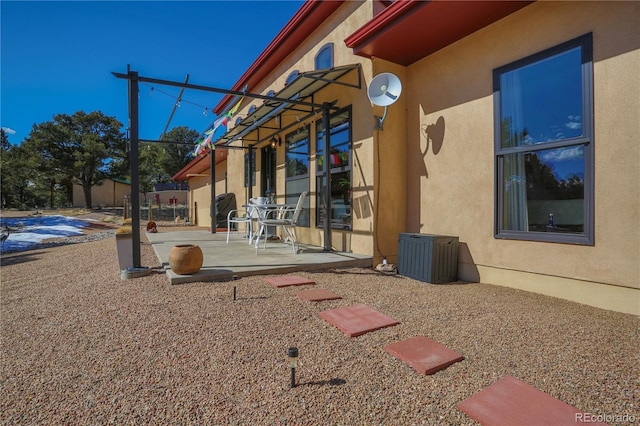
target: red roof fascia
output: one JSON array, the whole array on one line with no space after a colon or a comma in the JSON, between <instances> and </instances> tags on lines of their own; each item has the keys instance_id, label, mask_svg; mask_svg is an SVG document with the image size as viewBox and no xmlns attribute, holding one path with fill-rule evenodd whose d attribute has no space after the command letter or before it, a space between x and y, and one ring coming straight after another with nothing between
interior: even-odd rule
<instances>
[{"instance_id":1,"label":"red roof fascia","mask_svg":"<svg viewBox=\"0 0 640 426\"><path fill-rule=\"evenodd\" d=\"M347 47L352 48L363 43L369 38L377 35L388 26L394 23L399 19L402 19L409 10L417 6L422 6L429 1L406 0L404 1L396 0L373 19L364 25L344 40Z\"/></svg>"},{"instance_id":2,"label":"red roof fascia","mask_svg":"<svg viewBox=\"0 0 640 426\"><path fill-rule=\"evenodd\" d=\"M416 0L396 0L390 6L345 39L346 46L353 49L355 54L365 57L375 57L406 66L437 51L510 14L530 4L536 0L512 0L508 1L476 0L457 1L439 0L420 1Z\"/></svg>"},{"instance_id":3,"label":"red roof fascia","mask_svg":"<svg viewBox=\"0 0 640 426\"><path fill-rule=\"evenodd\" d=\"M249 92L272 71L279 64L290 54L321 24L337 9L342 5L343 1L331 1L309 0L304 2L302 6L271 42L267 47L234 85L231 90L240 91L247 84ZM219 115L230 103L234 96L226 94L221 101L213 108L213 112Z\"/></svg>"}]
</instances>

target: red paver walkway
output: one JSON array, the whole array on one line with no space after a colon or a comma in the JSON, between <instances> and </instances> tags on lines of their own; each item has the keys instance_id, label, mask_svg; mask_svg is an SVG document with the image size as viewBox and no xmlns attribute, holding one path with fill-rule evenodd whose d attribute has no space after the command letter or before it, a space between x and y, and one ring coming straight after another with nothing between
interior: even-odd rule
<instances>
[{"instance_id":1,"label":"red paver walkway","mask_svg":"<svg viewBox=\"0 0 640 426\"><path fill-rule=\"evenodd\" d=\"M311 280L307 278L293 275L289 275L285 276L281 276L266 278L263 280L273 287L280 288L289 286L312 285L316 285L315 281Z\"/></svg>"},{"instance_id":2,"label":"red paver walkway","mask_svg":"<svg viewBox=\"0 0 640 426\"><path fill-rule=\"evenodd\" d=\"M398 321L364 304L357 304L355 305L319 312L320 317L336 327L349 336L354 337L364 334L368 332L399 324Z\"/></svg>"},{"instance_id":3,"label":"red paver walkway","mask_svg":"<svg viewBox=\"0 0 640 426\"><path fill-rule=\"evenodd\" d=\"M311 301L319 301L341 299L341 296L328 290L322 289L309 289L307 290L302 290L295 293L298 297L304 300Z\"/></svg>"},{"instance_id":4,"label":"red paver walkway","mask_svg":"<svg viewBox=\"0 0 640 426\"><path fill-rule=\"evenodd\" d=\"M464 359L461 354L450 349L439 343L424 336L419 336L387 345L384 349L392 355L408 364L419 373L428 375L436 372Z\"/></svg>"},{"instance_id":5,"label":"red paver walkway","mask_svg":"<svg viewBox=\"0 0 640 426\"><path fill-rule=\"evenodd\" d=\"M563 425L576 425L585 414L577 409L543 392L512 376L506 376L483 390L458 404L458 408L477 421L486 426L491 425L552 425L556 426ZM590 425L605 425L606 423L589 422Z\"/></svg>"}]
</instances>

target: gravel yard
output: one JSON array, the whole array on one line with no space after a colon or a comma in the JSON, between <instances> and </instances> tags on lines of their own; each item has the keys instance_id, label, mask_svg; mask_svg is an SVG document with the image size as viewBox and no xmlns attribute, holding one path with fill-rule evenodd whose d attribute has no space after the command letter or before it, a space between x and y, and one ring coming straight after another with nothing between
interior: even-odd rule
<instances>
[{"instance_id":1,"label":"gravel yard","mask_svg":"<svg viewBox=\"0 0 640 426\"><path fill-rule=\"evenodd\" d=\"M170 286L150 245L142 244L142 264L155 268L153 275L121 282L113 236L83 242L2 255L1 263L1 322L0 421L6 425L192 424L399 425L471 425L476 423L456 408L456 404L509 374L579 409L592 414L631 415L640 422L640 318L516 290L484 284L433 285L398 276L385 276L366 269L333 270L299 274L316 280L317 286L340 294L344 299L314 303L305 302L294 295L301 287L274 289L257 276L224 283L198 283ZM422 334L464 355L466 359L430 376L419 375L383 350L384 345ZM317 312L362 302L400 321L399 325L350 339L320 318ZM288 346L299 347L298 387L290 389L286 353ZM233 286L237 287L237 300L233 302Z\"/></svg>"}]
</instances>

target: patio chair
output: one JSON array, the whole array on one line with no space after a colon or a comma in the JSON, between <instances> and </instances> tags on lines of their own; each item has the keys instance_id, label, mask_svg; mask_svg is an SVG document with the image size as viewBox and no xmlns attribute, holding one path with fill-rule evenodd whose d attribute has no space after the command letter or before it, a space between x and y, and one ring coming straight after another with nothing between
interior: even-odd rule
<instances>
[{"instance_id":1,"label":"patio chair","mask_svg":"<svg viewBox=\"0 0 640 426\"><path fill-rule=\"evenodd\" d=\"M303 206L303 204L308 192L304 190L301 194L295 206L286 206L274 210L270 210L260 217L258 221L260 226L256 239L255 245L257 254L258 254L260 239L264 233L264 247L266 250L267 232L267 227L270 226L278 227L282 230L281 235L286 232L288 238L292 244L294 254L297 254L298 249L297 244L297 240L294 229L297 225Z\"/></svg>"},{"instance_id":2,"label":"patio chair","mask_svg":"<svg viewBox=\"0 0 640 426\"><path fill-rule=\"evenodd\" d=\"M266 200L265 197L259 197L255 198L251 198L245 209L238 209L230 210L227 215L227 238L226 243L229 244L231 224L245 224L246 233L249 244L251 244L253 239L253 221L259 219L259 212L255 205L264 204Z\"/></svg>"}]
</instances>

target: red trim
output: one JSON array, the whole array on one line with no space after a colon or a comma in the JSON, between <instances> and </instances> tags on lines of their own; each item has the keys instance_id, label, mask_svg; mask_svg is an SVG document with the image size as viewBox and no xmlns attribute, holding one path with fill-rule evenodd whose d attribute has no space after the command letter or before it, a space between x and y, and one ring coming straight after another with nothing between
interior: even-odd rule
<instances>
[{"instance_id":1,"label":"red trim","mask_svg":"<svg viewBox=\"0 0 640 426\"><path fill-rule=\"evenodd\" d=\"M302 6L234 85L231 90L240 91L247 84L250 92L290 54L337 9L342 5L343 1L331 1L309 0L304 2ZM221 101L213 108L213 112L219 115L227 108L234 97L233 95L225 95Z\"/></svg>"},{"instance_id":2,"label":"red trim","mask_svg":"<svg viewBox=\"0 0 640 426\"><path fill-rule=\"evenodd\" d=\"M415 6L423 6L429 2L427 1L405 0L407 1L395 1L383 11L374 18L344 40L347 47L352 48L365 42L367 39L378 36L386 27L391 25L399 19L403 18L406 13Z\"/></svg>"},{"instance_id":3,"label":"red trim","mask_svg":"<svg viewBox=\"0 0 640 426\"><path fill-rule=\"evenodd\" d=\"M434 0L427 1L411 0L396 0L391 5L345 39L346 46L352 48L355 54L369 58L374 57L407 66L481 29L530 4L535 0L490 1L482 0L460 1Z\"/></svg>"}]
</instances>

